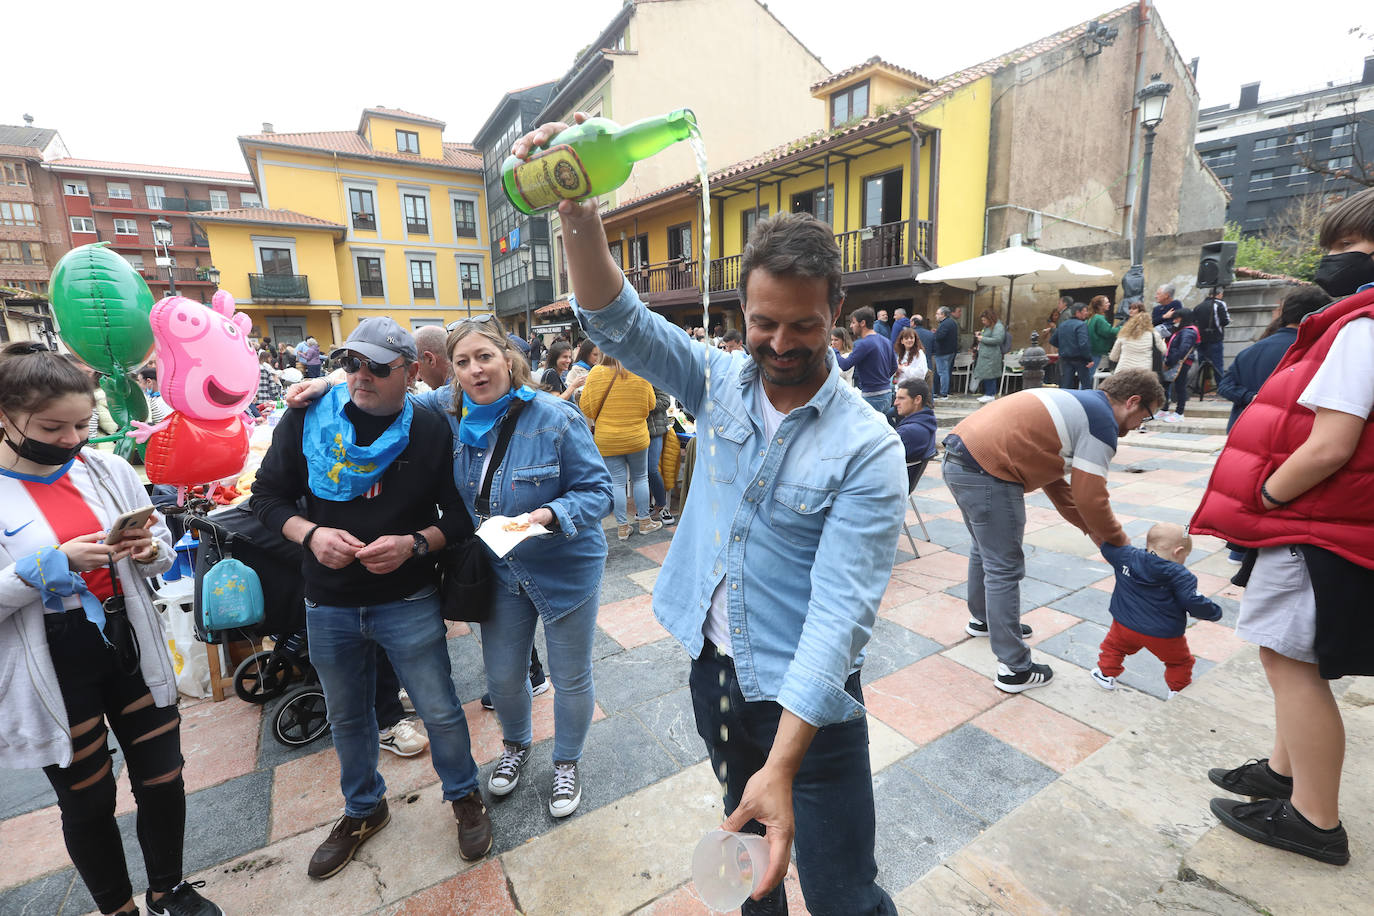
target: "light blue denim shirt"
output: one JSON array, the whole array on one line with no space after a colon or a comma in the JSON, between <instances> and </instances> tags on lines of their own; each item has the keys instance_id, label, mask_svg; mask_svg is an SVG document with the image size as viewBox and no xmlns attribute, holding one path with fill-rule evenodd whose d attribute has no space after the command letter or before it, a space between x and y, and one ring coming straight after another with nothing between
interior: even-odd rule
<instances>
[{"instance_id":1,"label":"light blue denim shirt","mask_svg":"<svg viewBox=\"0 0 1374 916\"><path fill-rule=\"evenodd\" d=\"M844 381L827 346L828 378L810 402L788 414L770 441L754 408L759 376L755 363L694 342L661 316L648 310L627 281L616 300L600 311L576 310L593 341L632 371L676 396L697 419L698 442L691 493L654 591L654 614L695 658L704 646L703 626L716 584L726 579L731 645L739 684L747 701L773 700L812 725L821 726L863 715L863 708L843 690L847 677L861 666L881 597L888 583L906 505L904 452L896 433ZM711 370L709 396L705 384L706 360Z\"/></svg>"},{"instance_id":2,"label":"light blue denim shirt","mask_svg":"<svg viewBox=\"0 0 1374 916\"><path fill-rule=\"evenodd\" d=\"M523 588L544 620L553 621L576 609L599 592L608 548L601 522L611 511L611 479L583 417L573 404L540 391L520 413L504 459L494 474L490 496L491 515L515 516L547 505L556 516L560 530L550 535L525 539L501 560L488 556L500 586L515 594ZM452 428L454 445L453 468L455 482L475 526L481 523L475 512L486 450L466 446L458 440L458 418L452 414L453 397L451 385L411 398L418 407L444 413ZM490 434L493 445L500 426Z\"/></svg>"}]
</instances>

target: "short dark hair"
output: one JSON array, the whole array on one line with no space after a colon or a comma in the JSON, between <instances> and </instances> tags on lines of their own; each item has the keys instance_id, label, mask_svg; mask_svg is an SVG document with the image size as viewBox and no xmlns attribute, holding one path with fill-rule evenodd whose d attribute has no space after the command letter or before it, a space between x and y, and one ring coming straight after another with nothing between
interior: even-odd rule
<instances>
[{"instance_id":1,"label":"short dark hair","mask_svg":"<svg viewBox=\"0 0 1374 916\"><path fill-rule=\"evenodd\" d=\"M748 276L756 268L776 276L796 276L826 280L828 288L827 301L833 312L844 300L840 252L830 225L809 214L780 213L773 217L758 221L751 232L740 262L739 290L742 308L746 303Z\"/></svg>"},{"instance_id":2,"label":"short dark hair","mask_svg":"<svg viewBox=\"0 0 1374 916\"><path fill-rule=\"evenodd\" d=\"M155 368L146 366L139 370L139 374L140 378L150 381L157 381L157 372Z\"/></svg>"},{"instance_id":3,"label":"short dark hair","mask_svg":"<svg viewBox=\"0 0 1374 916\"><path fill-rule=\"evenodd\" d=\"M930 388L923 379L906 379L900 383L897 387L905 391L912 398L921 397L923 408L930 407L932 401Z\"/></svg>"},{"instance_id":4,"label":"short dark hair","mask_svg":"<svg viewBox=\"0 0 1374 916\"><path fill-rule=\"evenodd\" d=\"M853 311L850 315L850 319L863 324L872 330L875 322L875 313L873 308L868 306L863 306Z\"/></svg>"},{"instance_id":5,"label":"short dark hair","mask_svg":"<svg viewBox=\"0 0 1374 916\"><path fill-rule=\"evenodd\" d=\"M93 398L95 383L91 375L71 357L49 349L44 345L26 341L8 344L0 352L0 410L10 417L18 413L33 413L58 398L71 394L84 394Z\"/></svg>"},{"instance_id":6,"label":"short dark hair","mask_svg":"<svg viewBox=\"0 0 1374 916\"><path fill-rule=\"evenodd\" d=\"M1072 317L1082 311L1088 310L1089 306L1087 304L1080 301L1075 301L1069 308Z\"/></svg>"},{"instance_id":7,"label":"short dark hair","mask_svg":"<svg viewBox=\"0 0 1374 916\"><path fill-rule=\"evenodd\" d=\"M1374 188L1367 188L1337 204L1323 215L1319 238L1319 246L1327 250L1344 236L1353 235L1366 240L1374 240Z\"/></svg>"},{"instance_id":8,"label":"short dark hair","mask_svg":"<svg viewBox=\"0 0 1374 916\"><path fill-rule=\"evenodd\" d=\"M725 331L722 339L726 342L743 342L743 334L737 329L732 328Z\"/></svg>"}]
</instances>

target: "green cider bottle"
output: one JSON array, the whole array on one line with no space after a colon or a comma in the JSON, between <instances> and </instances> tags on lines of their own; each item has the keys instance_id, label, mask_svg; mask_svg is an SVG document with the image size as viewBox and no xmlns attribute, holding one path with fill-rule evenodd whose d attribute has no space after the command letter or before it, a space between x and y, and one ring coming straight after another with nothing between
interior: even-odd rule
<instances>
[{"instance_id":1,"label":"green cider bottle","mask_svg":"<svg viewBox=\"0 0 1374 916\"><path fill-rule=\"evenodd\" d=\"M641 119L623 127L608 119L596 117L570 127L553 138L546 148L534 151L527 161L509 155L502 166L503 185L509 199L516 208L528 215L555 207L562 199L578 200L610 192L619 187L630 177L634 162L647 158L698 131L692 110L683 108L661 116Z\"/></svg>"}]
</instances>

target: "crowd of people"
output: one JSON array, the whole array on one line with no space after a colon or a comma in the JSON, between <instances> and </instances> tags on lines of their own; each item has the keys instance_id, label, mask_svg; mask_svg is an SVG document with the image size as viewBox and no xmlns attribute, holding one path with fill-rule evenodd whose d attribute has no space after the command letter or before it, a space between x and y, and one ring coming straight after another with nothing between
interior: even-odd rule
<instances>
[{"instance_id":1,"label":"crowd of people","mask_svg":"<svg viewBox=\"0 0 1374 916\"><path fill-rule=\"evenodd\" d=\"M314 341L261 348L260 390L288 403L254 483L251 509L267 528L300 545L311 659L323 682L344 810L305 868L317 880L337 875L391 819L377 757L393 730L378 714L378 694L403 688L419 719L465 861L483 858L494 845L488 799L516 792L533 750L534 632L542 621L554 694L550 816L576 812L589 776L580 764L594 711L593 646L612 514L620 541L677 524L653 594L654 615L692 658L689 686L697 728L723 789L727 828L764 835L771 861L744 913L787 913L782 880L794 850L807 907L814 913L896 913L876 874L874 805L861 671L915 476L938 452L933 402L948 396L960 311L942 306L932 331L919 315L858 307L843 328L840 257L829 226L805 214L781 214L756 224L739 265L744 332L680 328L646 307L613 260L595 204L561 203L574 311L588 339L541 345L512 336L489 314L411 333L389 317L366 318L327 357ZM0 765L43 768L57 794L68 852L102 913L138 913L115 819L115 780L107 733L119 738L133 785L151 914L221 914L181 872L186 813L175 682L149 586L174 555L159 514L118 542L105 536L117 517L147 502L135 472L121 458L83 447L99 415L91 373L42 345L10 344L0 355L0 659L13 674L0 704L8 730ZM1247 838L1340 865L1350 857L1337 806L1344 736L1328 679L1371 672L1373 625L1358 609L1374 584L1371 410L1374 406L1374 190L1340 203L1324 222L1319 284L1286 297L1267 336L1237 358L1221 387L1237 405L1231 436L1190 530L1227 538L1243 561L1239 635L1257 644L1277 702L1276 738L1270 757L1208 774L1219 787L1260 801L1213 800L1214 816ZM1111 691L1131 654L1144 649L1162 658L1171 695L1191 681L1185 617L1220 617L1187 568L1189 529L1157 524L1135 549L1112 509L1106 476L1121 437L1171 404L1186 409L1188 369L1196 358L1222 369L1218 335L1230 320L1219 294L1188 311L1164 285L1151 315L1137 302L1117 328L1107 297L1063 302L1051 319L1063 385L996 396L1007 332L995 310L981 313L973 371L985 403L943 436L943 476L969 532L967 633L990 640L997 689L1014 694L1050 684L1055 672L1032 659L1020 608L1027 493L1042 488L1060 516L1092 540L1116 574L1109 629L1091 678ZM482 787L453 678L434 558L498 515L541 530L502 555L487 553L493 595L478 617L488 697L502 728L502 754ZM669 409L675 401L710 439L690 474L696 497L669 513ZM563 127L548 124L515 143L522 156ZM281 392L288 370L305 379Z\"/></svg>"}]
</instances>

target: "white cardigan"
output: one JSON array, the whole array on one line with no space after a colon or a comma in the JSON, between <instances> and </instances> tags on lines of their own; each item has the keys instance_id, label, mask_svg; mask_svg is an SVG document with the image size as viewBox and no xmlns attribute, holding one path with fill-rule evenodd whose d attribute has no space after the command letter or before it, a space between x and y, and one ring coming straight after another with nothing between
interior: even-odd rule
<instances>
[{"instance_id":1,"label":"white cardigan","mask_svg":"<svg viewBox=\"0 0 1374 916\"><path fill-rule=\"evenodd\" d=\"M1161 354L1165 353L1165 344L1157 331L1151 328L1149 334L1143 334L1133 339L1126 339L1118 334L1110 354L1109 358L1117 364L1113 371L1132 369L1152 370L1151 348L1157 349Z\"/></svg>"},{"instance_id":2,"label":"white cardigan","mask_svg":"<svg viewBox=\"0 0 1374 916\"><path fill-rule=\"evenodd\" d=\"M73 755L69 721L47 644L43 607L39 592L15 575L15 559L0 545L0 683L5 683L0 695L0 768L34 768L53 764L69 767ZM177 700L175 673L147 580L169 569L175 559L170 534L158 513L152 534L161 541L162 549L154 562L142 565L125 558L115 565L141 655L141 672L157 707L172 706ZM149 503L146 491L127 461L88 447L81 453L99 492L84 496L99 499L111 518Z\"/></svg>"}]
</instances>

